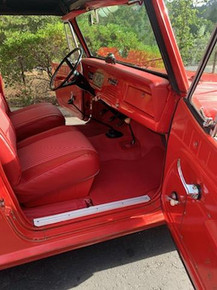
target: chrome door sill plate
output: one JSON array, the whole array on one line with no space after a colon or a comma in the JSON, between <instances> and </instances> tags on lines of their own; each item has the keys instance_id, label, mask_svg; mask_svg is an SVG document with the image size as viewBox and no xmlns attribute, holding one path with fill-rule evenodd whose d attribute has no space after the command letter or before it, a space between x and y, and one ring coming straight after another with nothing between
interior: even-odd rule
<instances>
[{"instance_id":1,"label":"chrome door sill plate","mask_svg":"<svg viewBox=\"0 0 217 290\"><path fill-rule=\"evenodd\" d=\"M91 206L92 207L77 210L65 212L63 213L49 216L38 218L33 219L34 224L37 228L38 227L44 226L56 223L71 220L77 218L91 215L117 209L126 207L139 204L145 203L150 201L150 197L148 195L144 195L144 196L133 198L123 200L109 203L101 204L103 205Z\"/></svg>"}]
</instances>

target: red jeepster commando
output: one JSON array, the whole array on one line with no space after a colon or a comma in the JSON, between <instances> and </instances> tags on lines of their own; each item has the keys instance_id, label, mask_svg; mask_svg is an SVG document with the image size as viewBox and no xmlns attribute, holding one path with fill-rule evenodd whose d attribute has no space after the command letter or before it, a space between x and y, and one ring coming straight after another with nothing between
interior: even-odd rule
<instances>
[{"instance_id":1,"label":"red jeepster commando","mask_svg":"<svg viewBox=\"0 0 217 290\"><path fill-rule=\"evenodd\" d=\"M32 105L14 112L10 110L4 95L2 81L0 87L0 210L0 269L3 269L153 227L167 223L189 274L195 286L200 289L217 287L217 78L216 74L207 71L216 49L217 29L216 26L201 63L193 79L190 83L179 52L163 0L128 1L124 0L94 1L90 0L48 1L36 0L30 1L0 0L0 14L44 14L61 15L67 31L68 43L74 42L74 46L60 64L53 64L53 74L50 86L55 91L59 104L85 121L84 125L65 126L65 119L56 107L48 103ZM147 45L146 38L157 48L159 57L147 61L142 53L134 47L119 49L112 41L121 44L123 36L114 35L112 31L117 23L115 15L129 15L129 22L133 19L145 19L137 29L138 36ZM99 49L89 37L90 29L95 29L93 33L100 33L105 45ZM108 29L107 34L102 28L103 24Z\"/></svg>"}]
</instances>

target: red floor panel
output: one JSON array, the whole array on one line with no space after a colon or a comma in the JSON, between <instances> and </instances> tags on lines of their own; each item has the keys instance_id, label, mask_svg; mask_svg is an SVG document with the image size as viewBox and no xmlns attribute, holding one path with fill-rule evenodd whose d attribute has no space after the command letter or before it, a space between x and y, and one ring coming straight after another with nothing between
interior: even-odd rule
<instances>
[{"instance_id":1,"label":"red floor panel","mask_svg":"<svg viewBox=\"0 0 217 290\"><path fill-rule=\"evenodd\" d=\"M91 199L94 205L135 197L147 194L152 198L161 184L162 172L163 172L164 152L161 147L155 147L146 156L141 159L133 160L110 160L101 162L101 169L99 174L96 178L92 187L90 194Z\"/></svg>"},{"instance_id":2,"label":"red floor panel","mask_svg":"<svg viewBox=\"0 0 217 290\"><path fill-rule=\"evenodd\" d=\"M90 194L91 199L94 205L135 197L147 194L149 194L151 198L156 192L160 186L162 177L165 153L165 148L162 141L162 136L153 132L146 128L132 121L132 126L136 139L135 145L130 145L132 138L129 128L125 125L124 132L124 136L116 139L110 139L103 134L90 136L89 139L92 144L98 153L100 158L100 172L95 178Z\"/></svg>"}]
</instances>

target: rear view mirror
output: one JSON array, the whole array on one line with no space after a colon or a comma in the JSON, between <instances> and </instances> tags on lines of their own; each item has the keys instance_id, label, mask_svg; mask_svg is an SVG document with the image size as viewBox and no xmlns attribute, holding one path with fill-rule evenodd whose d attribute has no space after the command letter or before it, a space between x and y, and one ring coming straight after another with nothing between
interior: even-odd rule
<instances>
[{"instance_id":1,"label":"rear view mirror","mask_svg":"<svg viewBox=\"0 0 217 290\"><path fill-rule=\"evenodd\" d=\"M93 10L93 12L92 10L88 17L88 21L90 26L97 24L99 24L99 17L98 12L97 10Z\"/></svg>"}]
</instances>

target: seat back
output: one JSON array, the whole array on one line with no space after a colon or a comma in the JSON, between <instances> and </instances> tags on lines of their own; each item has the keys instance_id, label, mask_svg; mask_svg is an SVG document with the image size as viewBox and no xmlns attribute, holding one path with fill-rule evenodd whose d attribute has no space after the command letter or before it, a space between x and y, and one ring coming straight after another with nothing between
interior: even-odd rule
<instances>
[{"instance_id":1,"label":"seat back","mask_svg":"<svg viewBox=\"0 0 217 290\"><path fill-rule=\"evenodd\" d=\"M16 142L16 137L14 129L12 124L10 120L5 111L1 108L0 109L0 162L1 162L8 179L11 183L11 185L17 185L19 182L21 175L21 169L20 164L17 153Z\"/></svg>"},{"instance_id":2,"label":"seat back","mask_svg":"<svg viewBox=\"0 0 217 290\"><path fill-rule=\"evenodd\" d=\"M0 108L5 112L7 113L5 114L8 114L10 110L4 94L4 89L2 76L0 74Z\"/></svg>"}]
</instances>

